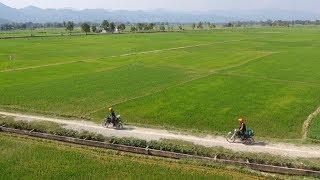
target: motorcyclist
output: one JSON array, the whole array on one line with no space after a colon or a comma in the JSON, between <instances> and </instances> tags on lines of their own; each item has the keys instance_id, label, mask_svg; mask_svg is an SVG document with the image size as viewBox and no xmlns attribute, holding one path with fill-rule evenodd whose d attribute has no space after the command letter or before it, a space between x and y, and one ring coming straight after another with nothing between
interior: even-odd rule
<instances>
[{"instance_id":1,"label":"motorcyclist","mask_svg":"<svg viewBox=\"0 0 320 180\"><path fill-rule=\"evenodd\" d=\"M243 118L239 118L241 119L238 119L240 125L239 129L238 134L241 138L242 139L246 138L245 137L246 130L246 126L245 122Z\"/></svg>"},{"instance_id":2,"label":"motorcyclist","mask_svg":"<svg viewBox=\"0 0 320 180\"><path fill-rule=\"evenodd\" d=\"M116 114L113 108L111 106L109 109L109 114L110 112L109 116L111 119L111 123L115 124L113 123L115 123L117 119Z\"/></svg>"}]
</instances>

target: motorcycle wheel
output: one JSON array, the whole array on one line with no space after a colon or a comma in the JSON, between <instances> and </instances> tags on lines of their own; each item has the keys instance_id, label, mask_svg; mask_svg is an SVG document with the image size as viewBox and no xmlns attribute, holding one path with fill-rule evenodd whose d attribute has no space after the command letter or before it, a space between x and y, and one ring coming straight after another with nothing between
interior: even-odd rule
<instances>
[{"instance_id":1,"label":"motorcycle wheel","mask_svg":"<svg viewBox=\"0 0 320 180\"><path fill-rule=\"evenodd\" d=\"M121 122L117 124L116 129L120 129L119 130L123 129L123 126Z\"/></svg>"},{"instance_id":2,"label":"motorcycle wheel","mask_svg":"<svg viewBox=\"0 0 320 180\"><path fill-rule=\"evenodd\" d=\"M226 137L226 140L230 143L234 143L236 139L234 134L230 132L229 132Z\"/></svg>"},{"instance_id":3,"label":"motorcycle wheel","mask_svg":"<svg viewBox=\"0 0 320 180\"><path fill-rule=\"evenodd\" d=\"M108 125L107 122L102 122L102 126L105 127L109 126Z\"/></svg>"},{"instance_id":4,"label":"motorcycle wheel","mask_svg":"<svg viewBox=\"0 0 320 180\"><path fill-rule=\"evenodd\" d=\"M256 141L252 138L249 138L245 140L244 143L245 144L249 145L253 145L255 142Z\"/></svg>"}]
</instances>

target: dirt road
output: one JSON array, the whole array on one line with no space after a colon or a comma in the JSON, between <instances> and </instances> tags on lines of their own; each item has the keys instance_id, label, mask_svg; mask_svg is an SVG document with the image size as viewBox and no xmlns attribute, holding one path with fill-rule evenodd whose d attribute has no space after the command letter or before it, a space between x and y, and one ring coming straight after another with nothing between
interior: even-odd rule
<instances>
[{"instance_id":1,"label":"dirt road","mask_svg":"<svg viewBox=\"0 0 320 180\"><path fill-rule=\"evenodd\" d=\"M0 116L12 117L17 120L34 121L44 121L55 122L60 124L67 128L75 130L84 130L92 132L99 133L106 136L125 137L132 137L147 140L172 139L176 139L191 142L195 144L202 145L209 147L223 147L235 151L245 152L266 153L285 156L294 157L316 158L320 158L320 146L298 146L293 144L281 143L272 143L258 142L254 145L250 145L250 146L239 143L228 143L224 137L215 136L211 136L201 137L190 135L186 135L178 133L169 132L165 130L152 129L136 127L133 126L127 127L123 130L107 129L98 124L93 123L88 121L70 120L58 118L52 118L40 116L26 115L17 113L3 112L0 111Z\"/></svg>"}]
</instances>

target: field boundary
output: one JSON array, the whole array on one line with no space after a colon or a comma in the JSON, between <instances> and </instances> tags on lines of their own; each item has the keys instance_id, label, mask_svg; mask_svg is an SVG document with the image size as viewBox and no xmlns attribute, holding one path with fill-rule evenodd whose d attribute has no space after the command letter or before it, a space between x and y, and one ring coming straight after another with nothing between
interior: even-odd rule
<instances>
[{"instance_id":1,"label":"field boundary","mask_svg":"<svg viewBox=\"0 0 320 180\"><path fill-rule=\"evenodd\" d=\"M108 56L111 58L118 57L122 57L136 55L145 54L156 53L165 51L169 51L183 49L192 48L196 47L207 46L217 44L223 44L231 42L237 42L245 40L246 39L241 39L243 40L236 40L224 41L218 42L206 43L194 45L184 46L170 48L164 49L151 50L147 51L137 52L124 54L112 56Z\"/></svg>"},{"instance_id":2,"label":"field boundary","mask_svg":"<svg viewBox=\"0 0 320 180\"><path fill-rule=\"evenodd\" d=\"M34 69L46 67L55 66L70 64L83 62L87 62L86 61L82 61L78 60L80 61L72 61L64 62L49 64L36 66L32 66L19 68L12 69L0 70L0 74L2 72L6 72L21 71L25 70Z\"/></svg>"},{"instance_id":3,"label":"field boundary","mask_svg":"<svg viewBox=\"0 0 320 180\"><path fill-rule=\"evenodd\" d=\"M216 44L223 44L231 42L237 42L245 40L246 39L243 39L239 40L235 40L216 42L199 44L195 45L183 46L170 48L164 49L160 49L145 51L129 53L122 54L118 55L114 55L101 58L99 58L96 60L102 61L107 58L111 58L122 57L138 55L143 54L157 53L159 52L176 50L183 49L193 48L195 47L208 46ZM24 67L19 68L11 69L0 70L0 74L2 72L10 72L26 70L31 69L35 69L44 67L57 66L62 65L75 63L82 62L92 62L95 60L75 60L77 61L72 61L56 63L49 64L43 65L34 66Z\"/></svg>"},{"instance_id":4,"label":"field boundary","mask_svg":"<svg viewBox=\"0 0 320 180\"><path fill-rule=\"evenodd\" d=\"M320 113L320 105L314 112L310 114L304 122L303 127L303 131L302 129L303 134L302 139L305 139L303 140L307 139L309 131L309 129L313 119L317 117Z\"/></svg>"},{"instance_id":5,"label":"field boundary","mask_svg":"<svg viewBox=\"0 0 320 180\"><path fill-rule=\"evenodd\" d=\"M286 167L269 165L253 163L243 161L239 161L215 158L193 155L172 152L145 148L115 144L112 144L104 142L95 141L76 138L71 137L61 136L44 133L35 132L3 127L1 125L0 131L10 133L22 135L39 138L58 141L75 144L95 147L115 150L133 153L145 155L161 157L175 159L194 159L219 163L224 164L233 165L237 165L250 168L256 170L265 172L285 174L290 175L311 176L320 177L320 171L317 171L306 169L290 168Z\"/></svg>"},{"instance_id":6,"label":"field boundary","mask_svg":"<svg viewBox=\"0 0 320 180\"><path fill-rule=\"evenodd\" d=\"M226 72L228 73L219 73L219 74L228 76L243 77L259 79L263 80L267 80L276 82L289 83L293 83L300 84L308 86L320 86L320 83L308 82L303 81L289 80L273 78L254 76L244 74L240 74L230 73Z\"/></svg>"}]
</instances>

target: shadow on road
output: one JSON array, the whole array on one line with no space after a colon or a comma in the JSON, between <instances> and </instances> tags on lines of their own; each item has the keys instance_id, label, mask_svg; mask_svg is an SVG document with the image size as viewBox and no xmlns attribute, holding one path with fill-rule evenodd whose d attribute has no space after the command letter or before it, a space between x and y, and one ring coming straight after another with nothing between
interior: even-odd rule
<instances>
[{"instance_id":1,"label":"shadow on road","mask_svg":"<svg viewBox=\"0 0 320 180\"><path fill-rule=\"evenodd\" d=\"M128 126L121 128L123 129L118 129L114 127L109 127L103 126L107 129L111 129L119 131L132 131L136 129L135 127Z\"/></svg>"},{"instance_id":2,"label":"shadow on road","mask_svg":"<svg viewBox=\"0 0 320 180\"><path fill-rule=\"evenodd\" d=\"M268 144L262 141L257 141L259 142L256 142L252 145L257 146L266 146Z\"/></svg>"},{"instance_id":3,"label":"shadow on road","mask_svg":"<svg viewBox=\"0 0 320 180\"><path fill-rule=\"evenodd\" d=\"M122 130L131 131L135 129L134 127L124 127L123 129L119 129L119 131L124 131Z\"/></svg>"},{"instance_id":4,"label":"shadow on road","mask_svg":"<svg viewBox=\"0 0 320 180\"><path fill-rule=\"evenodd\" d=\"M268 144L262 141L255 142L252 144L246 144L241 141L238 141L234 143L243 144L244 144L248 146L265 146Z\"/></svg>"}]
</instances>

